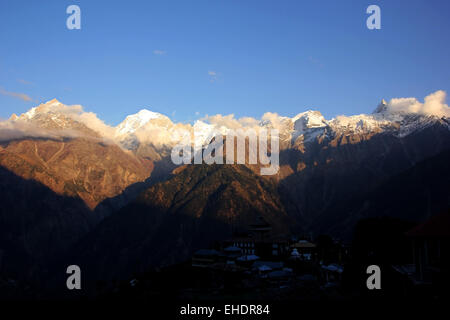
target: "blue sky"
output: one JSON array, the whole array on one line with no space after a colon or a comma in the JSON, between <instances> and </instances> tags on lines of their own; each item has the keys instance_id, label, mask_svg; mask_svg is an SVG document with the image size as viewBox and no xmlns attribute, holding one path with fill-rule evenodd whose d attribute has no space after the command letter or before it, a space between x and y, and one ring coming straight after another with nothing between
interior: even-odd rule
<instances>
[{"instance_id":1,"label":"blue sky","mask_svg":"<svg viewBox=\"0 0 450 320\"><path fill-rule=\"evenodd\" d=\"M66 104L82 104L87 111L93 111L108 124L115 125L127 115L144 108L163 113L178 121L187 121L216 113L258 117L269 110L289 117L308 109L319 109L327 119L340 114L370 113L382 98L416 97L423 101L424 96L440 89L450 92L450 1L425 0L353 1L216 0L200 1L154 1L44 0L40 1L0 0L0 118L8 118L13 112L22 113L38 103L56 98ZM66 25L66 7L75 3L81 7L81 30L67 30ZM372 3L381 7L381 30L368 30L366 26L366 9Z\"/></svg>"}]
</instances>

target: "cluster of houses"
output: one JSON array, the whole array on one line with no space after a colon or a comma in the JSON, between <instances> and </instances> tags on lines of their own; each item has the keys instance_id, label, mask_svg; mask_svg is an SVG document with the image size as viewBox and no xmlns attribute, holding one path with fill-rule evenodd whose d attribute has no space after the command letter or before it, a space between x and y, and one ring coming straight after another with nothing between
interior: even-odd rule
<instances>
[{"instance_id":1,"label":"cluster of houses","mask_svg":"<svg viewBox=\"0 0 450 320\"><path fill-rule=\"evenodd\" d=\"M317 245L307 238L301 239L274 237L272 233L272 227L261 217L257 222L250 225L246 236L235 236L228 240L222 242L214 249L202 249L195 252L192 258L192 266L199 268L208 268L225 271L236 272L242 272L265 279L277 279L281 281L301 275L308 275L317 279L318 275L328 283L340 281L343 270L342 266L337 264L325 265L318 260Z\"/></svg>"},{"instance_id":2,"label":"cluster of houses","mask_svg":"<svg viewBox=\"0 0 450 320\"><path fill-rule=\"evenodd\" d=\"M191 257L190 265L184 263L176 269L169 268L165 270L171 280L174 275L183 278L178 289L182 297L192 297L197 294L202 295L241 294L245 297L268 299L273 296L282 297L304 297L308 299L343 297L356 297L367 292L366 284L367 276L365 270L366 257L374 251L372 246L362 245L362 252L358 251L354 241L352 246L325 235L318 236L314 241L308 235L295 238L274 236L271 225L261 218L248 227L247 233L236 233L229 239L215 243L213 247L196 251ZM395 261L408 262L409 264L397 265L386 260L383 266L384 293L388 287L392 292L406 296L417 296L423 293L441 296L447 292L450 281L450 211L446 214L438 215L406 232L400 230L402 248L406 251L411 250L411 257ZM386 245L374 248L382 252L393 244L386 241ZM130 283L130 287L136 287L137 280L133 279ZM192 276L187 279L181 276L185 271Z\"/></svg>"}]
</instances>

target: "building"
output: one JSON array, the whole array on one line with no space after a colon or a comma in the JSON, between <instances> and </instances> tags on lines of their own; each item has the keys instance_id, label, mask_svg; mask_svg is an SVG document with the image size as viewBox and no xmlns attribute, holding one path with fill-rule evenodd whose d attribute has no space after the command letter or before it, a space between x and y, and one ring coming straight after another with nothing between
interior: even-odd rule
<instances>
[{"instance_id":1,"label":"building","mask_svg":"<svg viewBox=\"0 0 450 320\"><path fill-rule=\"evenodd\" d=\"M302 240L290 245L291 251L291 259L307 261L312 261L316 260L317 254L317 246L313 243L310 242L306 240Z\"/></svg>"},{"instance_id":2,"label":"building","mask_svg":"<svg viewBox=\"0 0 450 320\"><path fill-rule=\"evenodd\" d=\"M320 272L322 277L327 284L333 283L336 284L340 283L342 281L343 267L340 265L336 264L332 264L326 265L322 264L320 267Z\"/></svg>"},{"instance_id":3,"label":"building","mask_svg":"<svg viewBox=\"0 0 450 320\"><path fill-rule=\"evenodd\" d=\"M417 282L444 285L444 283L449 283L450 275L450 210L435 216L409 231L405 234L412 240L414 267L415 265L414 280Z\"/></svg>"},{"instance_id":4,"label":"building","mask_svg":"<svg viewBox=\"0 0 450 320\"><path fill-rule=\"evenodd\" d=\"M239 247L244 255L255 255L265 259L278 259L289 256L290 252L290 247L289 249L290 241L287 239L272 236L272 226L260 216L254 222L250 224L246 235L233 236L230 240L223 242L227 246Z\"/></svg>"},{"instance_id":5,"label":"building","mask_svg":"<svg viewBox=\"0 0 450 320\"><path fill-rule=\"evenodd\" d=\"M264 241L268 238L270 237L272 229L271 225L265 221L263 217L260 216L255 222L249 225L249 232L256 241Z\"/></svg>"}]
</instances>

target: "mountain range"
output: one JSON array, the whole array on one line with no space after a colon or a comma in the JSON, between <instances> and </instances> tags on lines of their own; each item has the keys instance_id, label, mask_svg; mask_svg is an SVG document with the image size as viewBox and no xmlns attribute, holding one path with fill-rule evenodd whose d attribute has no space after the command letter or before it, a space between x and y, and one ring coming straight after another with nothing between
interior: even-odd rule
<instances>
[{"instance_id":1,"label":"mountain range","mask_svg":"<svg viewBox=\"0 0 450 320\"><path fill-rule=\"evenodd\" d=\"M420 221L450 206L448 161L450 146L450 114L443 91L437 91L420 102L413 98L404 98L382 101L372 114L339 116L327 121L319 111L305 111L291 118L268 112L259 119L217 115L198 120L193 124L172 122L167 116L146 109L129 116L116 127L107 125L91 112L85 112L81 106L68 106L54 99L0 123L0 184L2 207L0 211L0 279L35 280L48 272L57 264L56 260L73 261L90 270L93 279L123 276L153 266L172 264L188 258L194 249L207 247L215 241L231 237L234 232L242 231L255 219L262 217L271 224L276 235L283 236L326 233L344 239L351 237L352 226L363 217L388 215L408 220ZM244 164L214 165L205 164L176 166L170 160L171 148L182 141L183 132L193 133L196 144L206 146L213 132L225 133L238 128L274 128L280 131L280 170L274 176L261 176L253 165Z\"/></svg>"}]
</instances>

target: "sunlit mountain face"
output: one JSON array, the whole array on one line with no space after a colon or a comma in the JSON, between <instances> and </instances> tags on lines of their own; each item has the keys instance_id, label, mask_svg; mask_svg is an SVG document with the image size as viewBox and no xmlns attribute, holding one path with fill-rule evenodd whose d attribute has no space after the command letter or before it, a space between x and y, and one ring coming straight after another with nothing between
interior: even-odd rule
<instances>
[{"instance_id":1,"label":"sunlit mountain face","mask_svg":"<svg viewBox=\"0 0 450 320\"><path fill-rule=\"evenodd\" d=\"M450 198L448 164L448 152L450 144L450 116L443 91L437 91L426 98L424 104L412 98L382 101L372 114L340 116L327 121L319 111L305 111L291 118L268 112L260 119L215 115L192 123L176 123L165 115L144 109L127 117L115 127L107 125L93 113L87 112L79 105L65 105L55 99L35 107L25 113L0 122L0 187L3 206L0 211L1 272L15 279L26 280L51 277L49 270L67 259L89 267L92 279L126 277L138 269L177 263L187 260L196 250L227 239L237 232L243 232L255 219L262 218L272 226L274 236L284 238L300 234L328 234L341 239L350 239L357 220L369 217L384 216L420 221L448 207ZM230 130L267 128L279 130L280 154L280 169L275 175L263 176L259 174L259 164L197 164L175 165L170 158L172 148L182 141L183 131L192 134L194 144L206 147L213 133L227 134Z\"/></svg>"},{"instance_id":2,"label":"sunlit mountain face","mask_svg":"<svg viewBox=\"0 0 450 320\"><path fill-rule=\"evenodd\" d=\"M42 104L19 116L13 114L9 120L1 122L2 141L27 137L60 139L65 138L86 137L102 139L106 142L115 143L123 148L145 156L145 150L152 146L152 156L158 160L167 153L166 151L182 140L184 132L192 133L195 145L203 145L209 143L211 134L219 132L226 135L229 130L270 128L279 129L280 135L281 149L299 148L303 149L307 144L317 142L333 145L358 143L378 134L388 134L395 137L402 138L437 124L448 127L450 115L449 107L445 103L446 92L438 91L426 97L424 104L413 98L395 98L388 102L383 100L372 114L363 114L351 116L339 116L327 121L319 111L308 111L300 113L291 118L269 112L264 114L260 120L248 117L237 119L232 115L213 115L197 121L193 124L186 123L174 123L165 115L144 109L135 114L128 116L115 127L107 125L93 113L84 111L82 106L78 105L67 106L55 99Z\"/></svg>"},{"instance_id":3,"label":"sunlit mountain face","mask_svg":"<svg viewBox=\"0 0 450 320\"><path fill-rule=\"evenodd\" d=\"M368 301L368 310L406 299L404 311L427 301L450 301L450 105L447 95L450 91L449 0L381 1L253 1L66 1L0 0L0 303L18 300L23 307L29 301L49 301L56 307L67 300L75 310L82 301L104 302L115 306L129 301L144 303L147 315L162 314L164 319L228 318L298 319L309 305L317 314L351 302L346 313Z\"/></svg>"}]
</instances>

